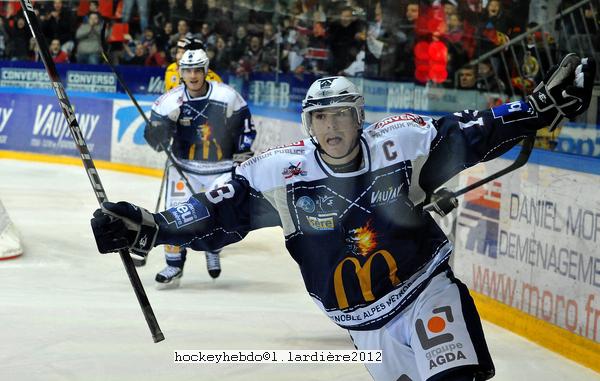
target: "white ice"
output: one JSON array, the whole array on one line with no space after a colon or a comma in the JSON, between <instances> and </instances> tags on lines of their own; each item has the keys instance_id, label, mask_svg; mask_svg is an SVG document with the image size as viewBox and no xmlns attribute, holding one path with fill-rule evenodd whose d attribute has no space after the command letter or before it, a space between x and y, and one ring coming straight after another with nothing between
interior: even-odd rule
<instances>
[{"instance_id":1,"label":"white ice","mask_svg":"<svg viewBox=\"0 0 600 381\"><path fill-rule=\"evenodd\" d=\"M0 380L145 380L246 380L370 380L363 365L288 364L206 365L173 363L173 351L179 349L353 349L347 333L331 323L313 303L305 292L297 266L285 251L280 229L266 229L252 233L242 242L223 250L221 277L213 282L206 273L204 256L196 253L189 254L181 289L162 291L155 290L154 275L164 266L162 249L154 249L146 267L137 269L167 340L157 344L153 343L118 255L98 255L89 225L89 219L97 204L83 167L0 159L0 197L21 234L26 253L16 260L0 261ZM492 324L484 323L488 343L497 368L496 380L560 381L569 380L600 380L598 374ZM156 178L100 170L100 176L111 200L127 200L154 210L160 181Z\"/></svg>"}]
</instances>

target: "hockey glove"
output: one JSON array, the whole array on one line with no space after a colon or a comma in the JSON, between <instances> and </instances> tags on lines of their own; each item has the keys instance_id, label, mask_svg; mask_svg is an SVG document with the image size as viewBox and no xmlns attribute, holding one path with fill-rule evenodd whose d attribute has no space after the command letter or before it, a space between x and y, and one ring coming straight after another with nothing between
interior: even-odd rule
<instances>
[{"instance_id":1,"label":"hockey glove","mask_svg":"<svg viewBox=\"0 0 600 381\"><path fill-rule=\"evenodd\" d=\"M154 246L158 232L158 226L155 221L152 214L147 210L126 202L110 203L112 202L103 202L101 208L95 211L91 220L91 225L98 249L100 253L116 252L122 249L128 248L133 256L137 256L141 258L145 257Z\"/></svg>"},{"instance_id":2,"label":"hockey glove","mask_svg":"<svg viewBox=\"0 0 600 381\"><path fill-rule=\"evenodd\" d=\"M580 59L576 54L571 53L564 57L560 64L552 68L546 75L543 81L535 88L533 93L528 100L533 108L548 125L551 132L560 124L564 116L571 119L584 112L588 107L590 102L595 73L595 61L591 58Z\"/></svg>"},{"instance_id":3,"label":"hockey glove","mask_svg":"<svg viewBox=\"0 0 600 381\"><path fill-rule=\"evenodd\" d=\"M175 125L171 121L159 120L153 120L151 124L147 124L144 131L144 137L147 142L155 151L160 152L165 148L169 146L170 141L175 131Z\"/></svg>"}]
</instances>

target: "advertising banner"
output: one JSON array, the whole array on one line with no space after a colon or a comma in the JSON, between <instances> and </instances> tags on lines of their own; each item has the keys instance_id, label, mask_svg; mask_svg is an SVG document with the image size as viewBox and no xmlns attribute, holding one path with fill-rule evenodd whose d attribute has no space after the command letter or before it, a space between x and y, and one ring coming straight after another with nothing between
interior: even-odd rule
<instances>
[{"instance_id":1,"label":"advertising banner","mask_svg":"<svg viewBox=\"0 0 600 381\"><path fill-rule=\"evenodd\" d=\"M163 168L167 157L165 153L159 153L154 151L146 142L143 135L145 124L144 118L140 115L136 107L128 100L115 99L113 102L112 116L111 161L121 163L151 168ZM148 101L140 101L138 102L149 118L152 102Z\"/></svg>"},{"instance_id":2,"label":"advertising banner","mask_svg":"<svg viewBox=\"0 0 600 381\"><path fill-rule=\"evenodd\" d=\"M57 64L56 67L60 77L67 91L77 91L110 93L125 92L116 79L111 69L106 65L62 64ZM48 76L41 62L4 61L0 61L0 87L37 88L51 88ZM164 90L164 68L120 65L116 68L119 73L132 93L139 94L162 94Z\"/></svg>"},{"instance_id":3,"label":"advertising banner","mask_svg":"<svg viewBox=\"0 0 600 381\"><path fill-rule=\"evenodd\" d=\"M454 264L456 273L471 289L540 319L600 343L600 199L597 193L600 176L529 163L522 169L500 178L485 186L466 194L459 207L457 215ZM472 183L507 165L508 161L500 159L489 163L482 164L460 175L461 186Z\"/></svg>"},{"instance_id":4,"label":"advertising banner","mask_svg":"<svg viewBox=\"0 0 600 381\"><path fill-rule=\"evenodd\" d=\"M9 87L32 88L43 88L50 89L51 85L46 70L42 68L40 69L1 67L0 70L0 87Z\"/></svg>"},{"instance_id":5,"label":"advertising banner","mask_svg":"<svg viewBox=\"0 0 600 381\"><path fill-rule=\"evenodd\" d=\"M55 96L39 94L33 96L23 92L0 97L0 149L14 150L58 155L79 156L79 152L75 146L71 137L70 131ZM71 101L80 127L89 149L95 159L109 160L111 124L112 100L81 97L72 97Z\"/></svg>"}]
</instances>

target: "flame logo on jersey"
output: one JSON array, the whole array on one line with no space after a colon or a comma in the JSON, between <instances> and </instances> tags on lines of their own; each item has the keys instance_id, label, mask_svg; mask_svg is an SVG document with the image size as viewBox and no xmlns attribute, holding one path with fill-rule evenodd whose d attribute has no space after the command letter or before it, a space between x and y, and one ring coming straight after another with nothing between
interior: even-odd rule
<instances>
[{"instance_id":1,"label":"flame logo on jersey","mask_svg":"<svg viewBox=\"0 0 600 381\"><path fill-rule=\"evenodd\" d=\"M366 225L352 230L350 232L352 235L346 239L350 242L350 249L354 254L358 255L367 256L376 248L377 244L377 234L371 225L371 220L369 220Z\"/></svg>"}]
</instances>

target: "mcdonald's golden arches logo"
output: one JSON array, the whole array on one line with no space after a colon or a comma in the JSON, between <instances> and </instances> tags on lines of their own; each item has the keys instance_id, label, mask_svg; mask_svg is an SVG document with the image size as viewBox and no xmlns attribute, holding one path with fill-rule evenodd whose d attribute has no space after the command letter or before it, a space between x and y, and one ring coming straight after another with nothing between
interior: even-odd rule
<instances>
[{"instance_id":1,"label":"mcdonald's golden arches logo","mask_svg":"<svg viewBox=\"0 0 600 381\"><path fill-rule=\"evenodd\" d=\"M388 267L389 273L389 278L393 286L399 285L400 281L397 275L397 264L393 256L386 250L378 250L369 257L362 266L357 257L348 257L343 259L337 266L334 273L334 289L339 308L344 309L349 307L346 293L344 288L342 272L344 264L348 262L352 263L354 267L356 276L358 279L361 291L365 302L369 302L376 299L372 292L371 268L374 258L380 255L385 261Z\"/></svg>"}]
</instances>

